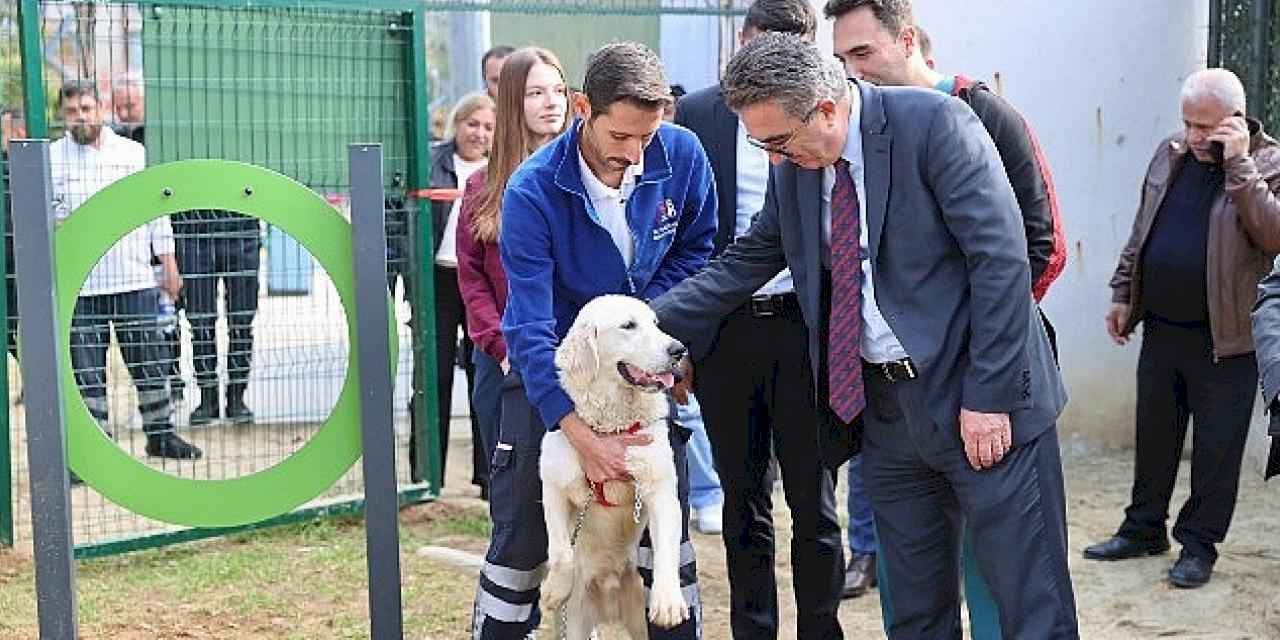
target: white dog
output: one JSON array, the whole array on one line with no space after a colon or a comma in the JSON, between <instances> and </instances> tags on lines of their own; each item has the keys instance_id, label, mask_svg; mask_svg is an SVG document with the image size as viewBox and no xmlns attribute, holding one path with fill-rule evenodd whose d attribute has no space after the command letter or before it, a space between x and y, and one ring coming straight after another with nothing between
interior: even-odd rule
<instances>
[{"instance_id":1,"label":"white dog","mask_svg":"<svg viewBox=\"0 0 1280 640\"><path fill-rule=\"evenodd\" d=\"M649 620L659 627L670 628L687 620L689 608L683 597L678 577L682 511L677 496L677 477L668 436L669 405L664 392L673 385L676 366L686 351L681 344L658 329L656 316L642 301L612 294L591 300L580 312L556 354L561 384L575 404L577 414L600 434L645 431L654 439L650 445L628 448L627 468L635 482L611 481L595 488L588 482L576 452L560 430L549 432L543 439L540 469L548 543L548 574L542 585L542 601L559 626L559 606L566 605L565 627L557 637L586 640L599 624L621 622L633 640L648 638L643 585L637 569L637 547L645 526L649 526L653 555L653 581L649 603ZM584 514L575 545L571 543L580 513Z\"/></svg>"}]
</instances>

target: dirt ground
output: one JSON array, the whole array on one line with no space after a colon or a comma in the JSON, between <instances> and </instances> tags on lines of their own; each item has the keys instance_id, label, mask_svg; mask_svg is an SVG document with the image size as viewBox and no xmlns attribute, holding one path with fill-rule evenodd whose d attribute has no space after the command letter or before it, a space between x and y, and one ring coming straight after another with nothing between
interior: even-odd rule
<instances>
[{"instance_id":1,"label":"dirt ground","mask_svg":"<svg viewBox=\"0 0 1280 640\"><path fill-rule=\"evenodd\" d=\"M1120 521L1131 483L1131 453L1126 451L1087 452L1077 447L1064 451L1071 564L1082 637L1092 640L1128 640L1141 638L1280 639L1280 485L1265 486L1259 474L1247 470L1242 478L1240 497L1233 524L1210 584L1200 590L1173 589L1164 578L1179 549L1163 556L1116 563L1085 561L1080 554L1082 547L1110 536ZM706 636L710 639L728 638L728 592L721 538L695 534ZM795 638L795 605L790 585L789 518L780 489L774 495L774 519L779 529L777 567L782 618L781 639ZM847 638L883 637L877 595L842 602L840 617ZM451 441L445 495L463 500L478 493L470 486L470 441L456 438ZM1173 502L1174 514L1186 498L1190 470L1184 462ZM845 517L843 483L839 495L842 522ZM466 434L457 421L451 433ZM604 634L602 640L622 637Z\"/></svg>"}]
</instances>

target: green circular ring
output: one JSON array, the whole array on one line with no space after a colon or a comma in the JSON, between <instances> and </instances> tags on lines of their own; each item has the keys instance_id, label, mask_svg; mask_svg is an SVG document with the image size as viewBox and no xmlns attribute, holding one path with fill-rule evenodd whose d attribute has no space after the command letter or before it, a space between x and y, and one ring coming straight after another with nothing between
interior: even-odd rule
<instances>
[{"instance_id":1,"label":"green circular ring","mask_svg":"<svg viewBox=\"0 0 1280 640\"><path fill-rule=\"evenodd\" d=\"M329 489L354 463L361 454L359 372L356 351L350 350L344 384L331 414L303 447L270 468L248 475L226 480L199 480L176 477L149 467L122 450L100 430L77 389L69 351L71 321L79 291L97 261L120 239L133 229L162 216L191 210L219 209L255 216L286 231L314 256L333 282L345 312L355 307L351 226L329 203L307 187L280 174L249 164L215 160L188 160L156 166L117 181L91 197L55 231L55 259L59 312L64 406L70 467L105 497L137 513L163 522L200 527L224 527L252 523L287 512ZM393 314L390 325L393 378L398 348ZM350 344L357 344L354 323L347 321Z\"/></svg>"}]
</instances>

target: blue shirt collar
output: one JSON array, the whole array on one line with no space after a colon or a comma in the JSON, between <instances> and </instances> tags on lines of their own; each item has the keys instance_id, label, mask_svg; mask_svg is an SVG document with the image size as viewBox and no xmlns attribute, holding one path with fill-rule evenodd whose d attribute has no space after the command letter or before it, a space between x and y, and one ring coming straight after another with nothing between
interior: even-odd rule
<instances>
[{"instance_id":1,"label":"blue shirt collar","mask_svg":"<svg viewBox=\"0 0 1280 640\"><path fill-rule=\"evenodd\" d=\"M939 82L934 85L934 89L948 95L952 95L954 91L956 82L955 76L947 75L942 78Z\"/></svg>"}]
</instances>

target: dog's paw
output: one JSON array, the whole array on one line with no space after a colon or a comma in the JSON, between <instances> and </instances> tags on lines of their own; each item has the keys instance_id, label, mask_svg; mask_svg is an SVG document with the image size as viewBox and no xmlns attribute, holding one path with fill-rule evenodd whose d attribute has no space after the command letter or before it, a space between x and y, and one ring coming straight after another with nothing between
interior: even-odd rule
<instances>
[{"instance_id":1,"label":"dog's paw","mask_svg":"<svg viewBox=\"0 0 1280 640\"><path fill-rule=\"evenodd\" d=\"M573 567L571 563L564 563L556 562L549 565L548 573L541 586L541 600L544 606L553 611L559 609L568 599L571 594L573 586Z\"/></svg>"},{"instance_id":2,"label":"dog's paw","mask_svg":"<svg viewBox=\"0 0 1280 640\"><path fill-rule=\"evenodd\" d=\"M661 628L672 628L684 622L688 617L688 607L678 586L674 586L667 588L655 588L650 591L649 618L650 622Z\"/></svg>"}]
</instances>

